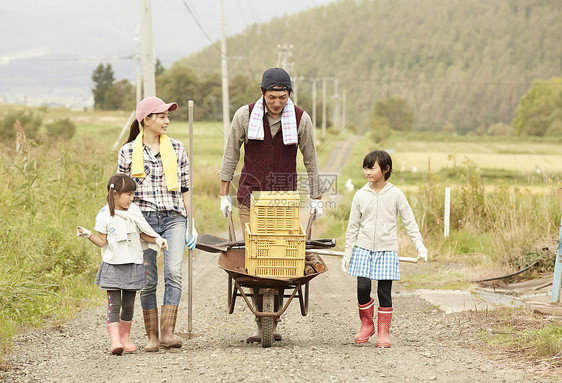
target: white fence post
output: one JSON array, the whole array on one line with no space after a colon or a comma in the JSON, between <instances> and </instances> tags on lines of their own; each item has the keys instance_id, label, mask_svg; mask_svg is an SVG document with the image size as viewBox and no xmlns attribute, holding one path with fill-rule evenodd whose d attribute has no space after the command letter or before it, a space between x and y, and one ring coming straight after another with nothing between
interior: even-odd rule
<instances>
[{"instance_id":1,"label":"white fence post","mask_svg":"<svg viewBox=\"0 0 562 383\"><path fill-rule=\"evenodd\" d=\"M445 191L445 197L444 218L444 236L446 239L449 235L450 214L450 188L446 186Z\"/></svg>"}]
</instances>

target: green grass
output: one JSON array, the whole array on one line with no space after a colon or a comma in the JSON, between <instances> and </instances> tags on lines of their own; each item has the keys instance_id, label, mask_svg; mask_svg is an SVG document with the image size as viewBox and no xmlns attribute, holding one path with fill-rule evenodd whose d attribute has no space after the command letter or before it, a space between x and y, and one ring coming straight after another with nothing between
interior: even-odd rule
<instances>
[{"instance_id":1,"label":"green grass","mask_svg":"<svg viewBox=\"0 0 562 383\"><path fill-rule=\"evenodd\" d=\"M81 144L60 144L52 146L32 147L27 154L14 154L10 148L2 146L3 157L0 166L0 195L2 202L0 209L0 243L3 250L0 255L0 354L5 353L9 349L11 336L26 328L65 320L73 316L77 308L90 304L99 304L99 290L92 284L99 261L99 250L75 237L75 225L92 226L96 212L103 205L105 181L109 163L104 156L94 150L94 142L86 140Z\"/></svg>"},{"instance_id":2,"label":"green grass","mask_svg":"<svg viewBox=\"0 0 562 383\"><path fill-rule=\"evenodd\" d=\"M503 350L508 352L512 355L518 354L527 358L536 361L541 360L547 364L557 367L562 367L562 326L557 324L553 324L553 320L536 315L529 315L524 313L522 309L512 309L500 309L484 326L489 329L491 325L494 330L490 331L482 332L480 336L483 341L497 350Z\"/></svg>"}]
</instances>

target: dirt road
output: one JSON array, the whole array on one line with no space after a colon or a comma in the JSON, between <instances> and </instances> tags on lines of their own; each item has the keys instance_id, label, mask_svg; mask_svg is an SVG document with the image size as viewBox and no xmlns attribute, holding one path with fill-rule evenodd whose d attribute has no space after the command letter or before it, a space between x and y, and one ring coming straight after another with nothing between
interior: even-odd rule
<instances>
[{"instance_id":1,"label":"dirt road","mask_svg":"<svg viewBox=\"0 0 562 383\"><path fill-rule=\"evenodd\" d=\"M140 346L137 352L117 357L109 355L109 342L105 325L105 305L81 312L77 318L60 328L40 330L17 338L15 352L6 359L13 369L2 376L5 382L241 382L484 382L555 382L544 375L537 375L515 362L493 360L488 350L480 351L475 346L479 331L467 316L445 314L414 293L405 291L397 282L393 288L393 304L395 312L391 326L392 349L376 349L374 339L363 345L354 345L353 338L359 326L354 278L342 275L339 268L340 258L324 257L330 270L311 281L309 315L301 317L298 302L293 302L279 324L279 332L284 336L283 340L266 349L257 344L246 344L244 339L255 330L254 317L240 298L232 315L227 314L227 274L217 267L218 254L196 252L194 261L193 328L199 337L184 341L184 348L147 354ZM356 136L339 145L323 172L337 172L345 162L343 154L349 153ZM141 310L138 298L132 332L132 340L139 346L146 344ZM183 294L176 331L187 332L187 294ZM416 272L416 265L401 265L403 275Z\"/></svg>"},{"instance_id":2,"label":"dirt road","mask_svg":"<svg viewBox=\"0 0 562 383\"><path fill-rule=\"evenodd\" d=\"M397 283L394 292L395 313L392 324L392 349L376 349L374 340L359 346L352 341L359 324L355 299L355 280L351 277L343 276L339 269L339 258L325 258L330 270L311 281L311 298L308 317L301 317L297 301L292 303L278 327L285 339L267 350L256 344L246 344L244 340L255 328L253 317L243 301L238 301L234 314L228 315L226 305L227 274L217 267L217 255L197 252L194 261L194 305L193 328L199 337L185 341L184 348L148 354L142 350L119 357L111 356L108 351L109 344L104 321L105 305L81 312L78 318L60 328L43 330L21 336L16 342L16 351L7 358L13 369L3 375L4 382L173 382L184 381L207 382L257 382L272 381L295 382L353 382L357 381L408 382L549 382L554 380L532 374L506 361L496 361L465 344L463 330L471 324L460 321L458 317L444 314L414 294L404 292ZM141 310L137 300L132 336L133 341L142 346L145 340ZM185 293L180 308L177 331L187 331L187 297ZM403 273L413 272L413 268L403 268Z\"/></svg>"}]
</instances>

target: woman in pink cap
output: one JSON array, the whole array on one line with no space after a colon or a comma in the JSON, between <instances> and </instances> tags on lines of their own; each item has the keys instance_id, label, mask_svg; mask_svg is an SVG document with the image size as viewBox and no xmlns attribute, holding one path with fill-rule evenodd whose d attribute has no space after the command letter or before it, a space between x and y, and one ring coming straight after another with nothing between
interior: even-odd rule
<instances>
[{"instance_id":1,"label":"woman in pink cap","mask_svg":"<svg viewBox=\"0 0 562 383\"><path fill-rule=\"evenodd\" d=\"M158 308L156 293L158 281L157 252L150 249L144 251L144 262L147 272L147 284L140 294L140 298L148 341L144 351L156 351L160 348L182 347L182 341L174 337L174 332L182 289L182 264L185 243L192 250L195 246L197 233L193 224L191 239L187 234L188 178L188 159L184 145L179 141L166 136L170 121L168 112L175 111L179 106L175 103L166 103L157 97L147 97L140 102L136 111L136 120L131 124L129 136L125 144L121 147L118 157L118 172L132 176L137 184L134 200L141 210L143 215L155 232L167 240L168 247L164 252L164 277L165 287L160 316L160 335L158 323Z\"/></svg>"}]
</instances>

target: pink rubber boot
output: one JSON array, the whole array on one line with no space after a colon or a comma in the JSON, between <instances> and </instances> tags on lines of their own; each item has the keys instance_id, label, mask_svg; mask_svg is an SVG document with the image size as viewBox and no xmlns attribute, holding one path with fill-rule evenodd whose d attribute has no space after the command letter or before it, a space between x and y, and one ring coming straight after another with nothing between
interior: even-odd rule
<instances>
[{"instance_id":1,"label":"pink rubber boot","mask_svg":"<svg viewBox=\"0 0 562 383\"><path fill-rule=\"evenodd\" d=\"M390 338L390 326L392 317L393 307L378 307L378 332L377 337L376 346L380 348L387 348L391 347Z\"/></svg>"},{"instance_id":2,"label":"pink rubber boot","mask_svg":"<svg viewBox=\"0 0 562 383\"><path fill-rule=\"evenodd\" d=\"M122 321L121 319L120 324L120 339L123 346L124 351L127 352L133 352L137 350L137 347L130 341L130 337L131 325L132 321Z\"/></svg>"},{"instance_id":3,"label":"pink rubber boot","mask_svg":"<svg viewBox=\"0 0 562 383\"><path fill-rule=\"evenodd\" d=\"M374 310L374 300L372 299L367 303L363 305L358 304L359 310L359 316L361 320L361 327L359 331L355 337L355 343L359 344L367 342L371 336L375 334L375 329L373 320Z\"/></svg>"},{"instance_id":4,"label":"pink rubber boot","mask_svg":"<svg viewBox=\"0 0 562 383\"><path fill-rule=\"evenodd\" d=\"M111 353L114 355L122 355L124 349L122 344L120 340L120 322L114 322L107 325L109 335L111 344Z\"/></svg>"}]
</instances>

